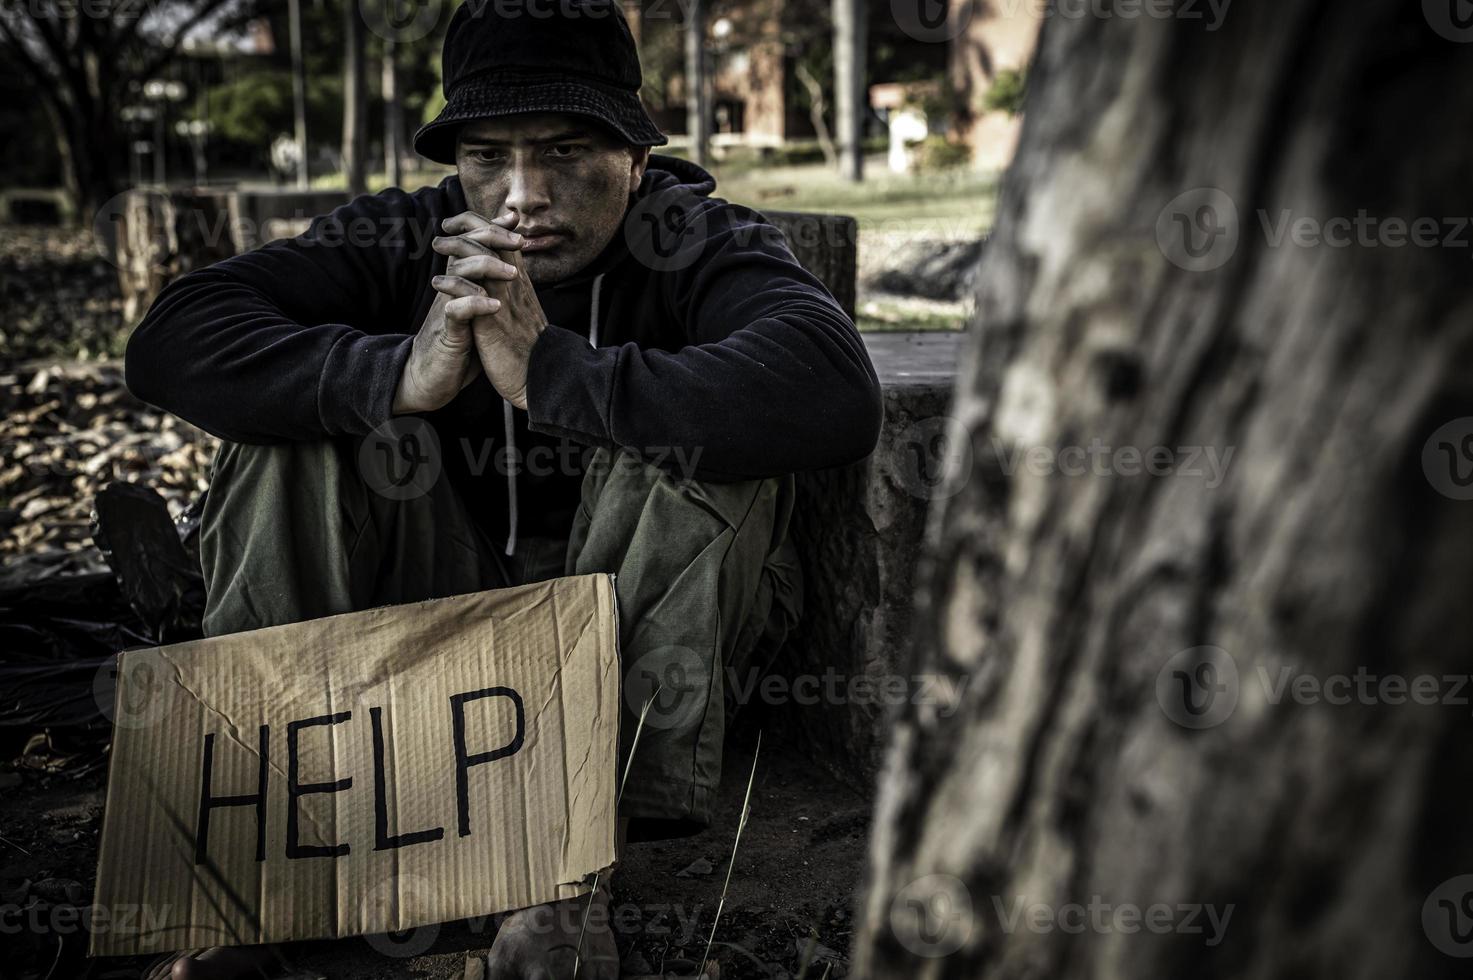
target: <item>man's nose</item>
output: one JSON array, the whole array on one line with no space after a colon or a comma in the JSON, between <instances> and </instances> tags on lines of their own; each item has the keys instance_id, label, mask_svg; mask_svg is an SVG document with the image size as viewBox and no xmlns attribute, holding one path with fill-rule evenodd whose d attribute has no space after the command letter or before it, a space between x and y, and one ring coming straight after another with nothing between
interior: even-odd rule
<instances>
[{"instance_id":1,"label":"man's nose","mask_svg":"<svg viewBox=\"0 0 1473 980\"><path fill-rule=\"evenodd\" d=\"M509 181L504 207L522 216L530 216L549 206L550 202L546 180L541 168L519 155L514 161L509 174Z\"/></svg>"}]
</instances>

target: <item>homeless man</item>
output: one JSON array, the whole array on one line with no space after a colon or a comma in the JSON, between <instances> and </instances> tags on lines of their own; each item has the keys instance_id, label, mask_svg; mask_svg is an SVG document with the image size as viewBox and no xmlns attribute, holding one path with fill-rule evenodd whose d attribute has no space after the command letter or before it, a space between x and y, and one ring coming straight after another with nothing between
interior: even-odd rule
<instances>
[{"instance_id":1,"label":"homeless man","mask_svg":"<svg viewBox=\"0 0 1473 980\"><path fill-rule=\"evenodd\" d=\"M138 396L221 437L200 532L209 636L357 610L591 572L615 573L624 668L656 674L677 666L685 682L660 695L670 723L645 727L620 806L620 840L678 836L706 826L720 771L723 723L721 667L779 642L799 614L799 573L788 539L795 472L859 461L875 447L881 414L876 376L854 324L758 213L709 196L716 183L701 167L649 151L666 141L640 105L640 62L625 18L608 0L560 0L537 15L473 0L456 9L443 47L445 109L415 135L416 151L458 170L434 187L361 196L314 222L306 232L185 275L162 291L127 345L127 383ZM490 951L491 976L567 975L572 960L561 924L537 926L546 906L507 917ZM267 950L225 949L180 955L167 970L177 977L256 975ZM592 977L618 974L612 937L589 930L581 957ZM637 708L627 698L621 755L627 756Z\"/></svg>"}]
</instances>

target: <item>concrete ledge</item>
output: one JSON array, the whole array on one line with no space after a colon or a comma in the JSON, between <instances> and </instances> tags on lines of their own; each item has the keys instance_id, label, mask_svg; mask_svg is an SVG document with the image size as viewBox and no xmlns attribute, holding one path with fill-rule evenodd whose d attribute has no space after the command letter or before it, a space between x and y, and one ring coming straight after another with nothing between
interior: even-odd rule
<instances>
[{"instance_id":1,"label":"concrete ledge","mask_svg":"<svg viewBox=\"0 0 1473 980\"><path fill-rule=\"evenodd\" d=\"M819 678L816 703L804 705L789 697L763 712L798 745L811 746L814 761L861 788L871 786L880 764L889 707L874 683L905 673L912 626L915 574L923 543L927 513L939 480L945 427L963 334L935 332L864 335L883 388L885 419L878 448L867 461L853 466L804 474L799 481L794 535L805 572L805 614L795 636L783 647L773 671L790 681L807 674ZM915 686L907 679L905 694L915 694Z\"/></svg>"}]
</instances>

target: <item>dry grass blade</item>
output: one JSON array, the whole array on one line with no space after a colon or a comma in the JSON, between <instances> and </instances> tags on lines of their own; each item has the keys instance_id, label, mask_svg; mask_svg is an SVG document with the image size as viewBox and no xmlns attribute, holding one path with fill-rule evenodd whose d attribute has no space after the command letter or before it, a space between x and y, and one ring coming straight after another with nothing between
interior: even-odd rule
<instances>
[{"instance_id":1,"label":"dry grass blade","mask_svg":"<svg viewBox=\"0 0 1473 980\"><path fill-rule=\"evenodd\" d=\"M751 770L744 798L741 815L735 836L722 891L701 965L697 972L698 977L704 976L712 945L724 906L740 841L748 819L750 808L750 797L760 755L761 735L759 731Z\"/></svg>"}]
</instances>

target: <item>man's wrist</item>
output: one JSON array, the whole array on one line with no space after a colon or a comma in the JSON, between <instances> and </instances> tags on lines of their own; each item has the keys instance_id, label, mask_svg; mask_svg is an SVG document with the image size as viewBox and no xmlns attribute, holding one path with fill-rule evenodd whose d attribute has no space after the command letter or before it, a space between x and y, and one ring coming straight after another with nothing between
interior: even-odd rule
<instances>
[{"instance_id":1,"label":"man's wrist","mask_svg":"<svg viewBox=\"0 0 1473 980\"><path fill-rule=\"evenodd\" d=\"M410 382L408 369L406 364L406 369L400 378L395 390L390 412L393 416L418 413L424 411L417 398L414 397L411 391L412 386Z\"/></svg>"}]
</instances>

